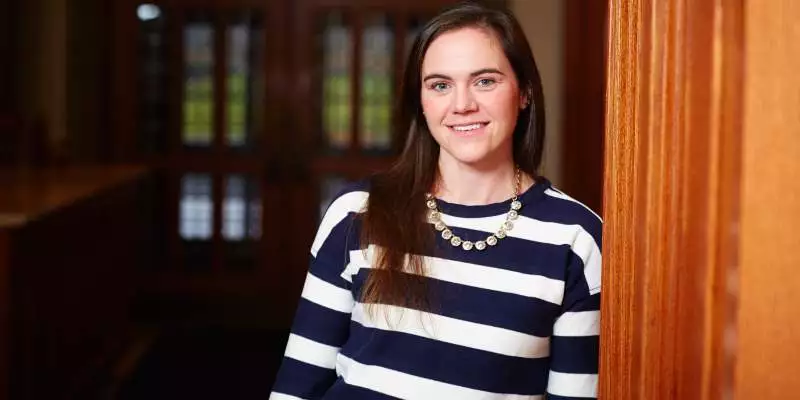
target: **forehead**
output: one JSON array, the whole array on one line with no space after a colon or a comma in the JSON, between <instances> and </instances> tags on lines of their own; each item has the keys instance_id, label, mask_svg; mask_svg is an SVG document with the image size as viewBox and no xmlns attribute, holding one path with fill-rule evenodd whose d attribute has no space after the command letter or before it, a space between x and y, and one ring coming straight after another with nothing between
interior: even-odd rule
<instances>
[{"instance_id":1,"label":"forehead","mask_svg":"<svg viewBox=\"0 0 800 400\"><path fill-rule=\"evenodd\" d=\"M471 27L446 32L437 37L429 46L424 56L422 68L423 73L449 73L464 72L468 74L473 71L484 68L493 68L505 71L510 69L510 65L496 36L491 30Z\"/></svg>"}]
</instances>

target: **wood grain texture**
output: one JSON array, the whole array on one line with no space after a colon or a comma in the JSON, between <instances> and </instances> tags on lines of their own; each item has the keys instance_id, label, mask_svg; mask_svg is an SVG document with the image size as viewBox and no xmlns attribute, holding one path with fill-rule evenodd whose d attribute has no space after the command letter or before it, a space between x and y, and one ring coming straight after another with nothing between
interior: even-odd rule
<instances>
[{"instance_id":1,"label":"wood grain texture","mask_svg":"<svg viewBox=\"0 0 800 400\"><path fill-rule=\"evenodd\" d=\"M800 313L797 309L800 299L797 257L794 253L800 246L797 224L800 219L800 182L797 178L800 167L800 78L797 74L800 64L800 54L797 50L800 33L797 22L800 17L800 3L793 0L777 0L763 3L746 3L746 78L743 89L747 95L744 108L741 220L741 240L739 293L738 358L736 373L736 398L785 399L800 396L800 382L797 363L800 358Z\"/></svg>"},{"instance_id":2,"label":"wood grain texture","mask_svg":"<svg viewBox=\"0 0 800 400\"><path fill-rule=\"evenodd\" d=\"M728 312L731 299L724 287L733 269L737 242L731 240L730 229L739 221L736 211L738 182L738 124L728 121L741 104L741 64L737 50L741 45L741 25L734 2L640 1L611 1L606 142L604 286L601 357L601 397L609 399L716 398L730 382L725 371L731 371L732 355L723 346L723 338L733 316Z\"/></svg>"},{"instance_id":3,"label":"wood grain texture","mask_svg":"<svg viewBox=\"0 0 800 400\"><path fill-rule=\"evenodd\" d=\"M601 309L600 397L607 399L639 398L634 383L634 365L638 364L640 355L633 339L640 323L635 308L637 294L634 243L629 237L635 229L636 223L634 219L636 206L633 182L637 182L636 157L637 142L636 127L636 116L638 112L639 46L637 34L641 21L639 1L611 0L609 12L608 74L604 190L604 246L603 297Z\"/></svg>"}]
</instances>

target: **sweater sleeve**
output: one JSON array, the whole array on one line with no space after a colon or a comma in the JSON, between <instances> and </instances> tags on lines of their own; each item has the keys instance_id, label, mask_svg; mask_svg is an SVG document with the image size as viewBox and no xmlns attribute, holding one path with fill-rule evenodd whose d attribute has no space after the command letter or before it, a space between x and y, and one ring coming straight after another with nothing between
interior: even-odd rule
<instances>
[{"instance_id":1,"label":"sweater sleeve","mask_svg":"<svg viewBox=\"0 0 800 400\"><path fill-rule=\"evenodd\" d=\"M331 205L323 218L311 249L311 260L282 363L273 386L270 400L320 399L336 380L336 362L340 349L348 338L351 312L355 304L349 282L341 275L349 261L348 243L352 244L353 215L361 206L366 194L362 192L351 192L337 198Z\"/></svg>"},{"instance_id":2,"label":"sweater sleeve","mask_svg":"<svg viewBox=\"0 0 800 400\"><path fill-rule=\"evenodd\" d=\"M593 239L599 237L601 229L598 225L591 236L582 228L573 244L566 275L565 290L561 313L555 322L551 342L551 362L548 383L548 400L597 399L599 352L600 314L600 269L601 263L600 244Z\"/></svg>"}]
</instances>

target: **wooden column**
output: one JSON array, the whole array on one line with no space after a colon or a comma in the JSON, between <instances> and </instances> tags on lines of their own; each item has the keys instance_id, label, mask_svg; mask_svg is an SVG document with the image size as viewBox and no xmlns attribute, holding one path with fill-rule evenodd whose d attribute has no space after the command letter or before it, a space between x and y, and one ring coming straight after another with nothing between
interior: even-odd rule
<instances>
[{"instance_id":1,"label":"wooden column","mask_svg":"<svg viewBox=\"0 0 800 400\"><path fill-rule=\"evenodd\" d=\"M721 398L733 385L734 351L727 343L735 337L736 295L733 284L737 275L742 123L743 39L744 30L741 0L694 2L683 0L610 0L609 18L604 197L605 231L600 392L603 399L698 399Z\"/></svg>"}]
</instances>

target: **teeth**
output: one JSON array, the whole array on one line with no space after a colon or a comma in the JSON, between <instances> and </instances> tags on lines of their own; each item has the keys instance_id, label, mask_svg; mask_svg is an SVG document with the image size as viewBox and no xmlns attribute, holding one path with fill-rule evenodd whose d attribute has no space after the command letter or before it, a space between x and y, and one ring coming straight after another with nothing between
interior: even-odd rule
<instances>
[{"instance_id":1,"label":"teeth","mask_svg":"<svg viewBox=\"0 0 800 400\"><path fill-rule=\"evenodd\" d=\"M480 128L482 124L478 123L475 124L459 126L454 126L453 128L458 131L468 131Z\"/></svg>"}]
</instances>

